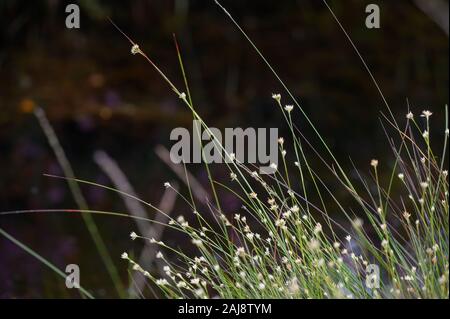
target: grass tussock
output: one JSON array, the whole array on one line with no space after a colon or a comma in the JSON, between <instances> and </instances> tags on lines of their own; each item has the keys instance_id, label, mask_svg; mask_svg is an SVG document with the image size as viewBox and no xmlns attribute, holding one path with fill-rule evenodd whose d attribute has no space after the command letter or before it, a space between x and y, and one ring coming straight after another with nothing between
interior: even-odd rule
<instances>
[{"instance_id":1,"label":"grass tussock","mask_svg":"<svg viewBox=\"0 0 450 319\"><path fill-rule=\"evenodd\" d=\"M233 20L244 35L287 91L290 99L286 106L281 94L273 94L274 106L282 113L291 134L287 139L279 138L279 150L282 161L274 175L259 175L257 167L245 165L226 152L194 107L180 53L177 45L186 93L176 87L130 37L133 54L141 55L152 65L210 135L226 158L232 186L214 180L207 166L215 201L204 211L198 211L193 197L179 194L190 208L192 216L169 217L168 227L182 232L197 248L197 257L187 256L184 252L161 241L133 232L130 238L143 240L160 247L156 257L164 263L162 276L151 274L125 252L122 256L136 272L140 272L161 289L163 295L169 298L305 298L448 298L449 290L448 240L449 236L448 171L444 169L447 162L448 122L443 129L444 140L435 143L444 146L438 154L433 146L431 133L432 112L425 110L418 116L408 112L404 118L397 120L388 107L388 115L383 115L382 121L393 156L392 170L387 173L387 180L379 178L388 161L370 160L370 178L364 178L359 170L356 179L347 172L336 158L312 122L277 74L239 25ZM244 205L239 213L226 213L221 210L215 187L223 187L239 198ZM312 128L320 145L313 145L295 125L294 116L298 116ZM318 162L323 165L339 186L338 190L331 188L313 164ZM330 210L336 215L345 216L346 222L340 223L331 217ZM352 198L352 207L341 202L342 197ZM288 153L293 155L294 161L289 161ZM165 183L166 188L171 189L170 183ZM380 271L372 274L373 267Z\"/></svg>"}]
</instances>

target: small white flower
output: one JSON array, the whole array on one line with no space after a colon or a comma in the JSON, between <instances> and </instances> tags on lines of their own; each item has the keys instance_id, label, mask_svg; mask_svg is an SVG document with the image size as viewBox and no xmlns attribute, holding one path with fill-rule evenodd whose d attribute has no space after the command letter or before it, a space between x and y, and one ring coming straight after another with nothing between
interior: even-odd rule
<instances>
[{"instance_id":1,"label":"small white flower","mask_svg":"<svg viewBox=\"0 0 450 319\"><path fill-rule=\"evenodd\" d=\"M426 119L430 119L429 118L433 113L428 110L423 110L425 111L422 111L421 117L425 117Z\"/></svg>"},{"instance_id":2,"label":"small white flower","mask_svg":"<svg viewBox=\"0 0 450 319\"><path fill-rule=\"evenodd\" d=\"M185 288L187 286L186 282L182 281L179 282L175 285L179 288Z\"/></svg>"},{"instance_id":3,"label":"small white flower","mask_svg":"<svg viewBox=\"0 0 450 319\"><path fill-rule=\"evenodd\" d=\"M403 279L405 281L413 281L414 280L412 276L406 275L408 276L401 277L401 279Z\"/></svg>"},{"instance_id":4,"label":"small white flower","mask_svg":"<svg viewBox=\"0 0 450 319\"><path fill-rule=\"evenodd\" d=\"M284 219L279 219L275 221L275 225L278 227L282 227L285 226L285 222L286 223Z\"/></svg>"},{"instance_id":5,"label":"small white flower","mask_svg":"<svg viewBox=\"0 0 450 319\"><path fill-rule=\"evenodd\" d=\"M446 136L449 136L449 129L447 129L449 128L445 129L445 131L444 131Z\"/></svg>"},{"instance_id":6,"label":"small white flower","mask_svg":"<svg viewBox=\"0 0 450 319\"><path fill-rule=\"evenodd\" d=\"M348 235L344 238L349 242L350 242L352 237L349 235Z\"/></svg>"},{"instance_id":7,"label":"small white flower","mask_svg":"<svg viewBox=\"0 0 450 319\"><path fill-rule=\"evenodd\" d=\"M245 249L242 247L238 247L236 253L238 256L243 257L245 256Z\"/></svg>"},{"instance_id":8,"label":"small white flower","mask_svg":"<svg viewBox=\"0 0 450 319\"><path fill-rule=\"evenodd\" d=\"M203 243L202 240L198 239L193 239L192 242L195 246L200 247L204 244Z\"/></svg>"},{"instance_id":9,"label":"small white flower","mask_svg":"<svg viewBox=\"0 0 450 319\"><path fill-rule=\"evenodd\" d=\"M382 248L383 247L387 247L388 243L389 242L385 239L384 238L382 242L381 243Z\"/></svg>"},{"instance_id":10,"label":"small white flower","mask_svg":"<svg viewBox=\"0 0 450 319\"><path fill-rule=\"evenodd\" d=\"M140 49L138 45L136 44L134 44L131 49L131 53L134 55L140 52Z\"/></svg>"},{"instance_id":11,"label":"small white flower","mask_svg":"<svg viewBox=\"0 0 450 319\"><path fill-rule=\"evenodd\" d=\"M161 251L158 251L156 255L157 260L158 259L162 259L163 257L163 255Z\"/></svg>"},{"instance_id":12,"label":"small white flower","mask_svg":"<svg viewBox=\"0 0 450 319\"><path fill-rule=\"evenodd\" d=\"M444 170L442 173L443 176L446 177L448 176L448 170Z\"/></svg>"},{"instance_id":13,"label":"small white flower","mask_svg":"<svg viewBox=\"0 0 450 319\"><path fill-rule=\"evenodd\" d=\"M378 166L378 160L376 159L372 159L370 163L371 166L375 168Z\"/></svg>"},{"instance_id":14,"label":"small white flower","mask_svg":"<svg viewBox=\"0 0 450 319\"><path fill-rule=\"evenodd\" d=\"M278 142L282 147L284 143L284 138L283 137L279 137L278 140Z\"/></svg>"},{"instance_id":15,"label":"small white flower","mask_svg":"<svg viewBox=\"0 0 450 319\"><path fill-rule=\"evenodd\" d=\"M185 222L185 219L183 215L179 215L177 218L177 222L181 224L181 223Z\"/></svg>"},{"instance_id":16,"label":"small white flower","mask_svg":"<svg viewBox=\"0 0 450 319\"><path fill-rule=\"evenodd\" d=\"M422 138L428 139L429 137L429 132L426 130L425 130L422 135L424 137Z\"/></svg>"},{"instance_id":17,"label":"small white flower","mask_svg":"<svg viewBox=\"0 0 450 319\"><path fill-rule=\"evenodd\" d=\"M141 265L135 264L134 264L132 268L132 269L136 271L140 271L143 269L139 266Z\"/></svg>"},{"instance_id":18,"label":"small white flower","mask_svg":"<svg viewBox=\"0 0 450 319\"><path fill-rule=\"evenodd\" d=\"M165 182L164 185L165 188L170 188L171 186L172 185L168 182Z\"/></svg>"},{"instance_id":19,"label":"small white flower","mask_svg":"<svg viewBox=\"0 0 450 319\"><path fill-rule=\"evenodd\" d=\"M233 181L237 179L237 175L235 173L231 173L230 176L231 180Z\"/></svg>"},{"instance_id":20,"label":"small white flower","mask_svg":"<svg viewBox=\"0 0 450 319\"><path fill-rule=\"evenodd\" d=\"M320 245L320 241L317 241L319 240L313 238L309 243L309 247L311 250L315 250L319 249Z\"/></svg>"},{"instance_id":21,"label":"small white flower","mask_svg":"<svg viewBox=\"0 0 450 319\"><path fill-rule=\"evenodd\" d=\"M135 240L138 236L134 231L130 233L130 238L133 240Z\"/></svg>"},{"instance_id":22,"label":"small white flower","mask_svg":"<svg viewBox=\"0 0 450 319\"><path fill-rule=\"evenodd\" d=\"M183 92L179 94L179 98L183 100L187 99L186 98L186 94Z\"/></svg>"},{"instance_id":23,"label":"small white flower","mask_svg":"<svg viewBox=\"0 0 450 319\"><path fill-rule=\"evenodd\" d=\"M257 194L254 192L252 192L249 194L250 198L255 199L257 198Z\"/></svg>"},{"instance_id":24,"label":"small white flower","mask_svg":"<svg viewBox=\"0 0 450 319\"><path fill-rule=\"evenodd\" d=\"M163 286L168 285L168 281L165 279L158 279L157 278L156 283L158 286Z\"/></svg>"},{"instance_id":25,"label":"small white flower","mask_svg":"<svg viewBox=\"0 0 450 319\"><path fill-rule=\"evenodd\" d=\"M413 117L414 117L412 112L411 111L407 113L406 118L409 119L413 119Z\"/></svg>"},{"instance_id":26,"label":"small white flower","mask_svg":"<svg viewBox=\"0 0 450 319\"><path fill-rule=\"evenodd\" d=\"M300 209L299 208L297 205L294 205L290 210L294 213L296 213L294 214L298 213Z\"/></svg>"},{"instance_id":27,"label":"small white flower","mask_svg":"<svg viewBox=\"0 0 450 319\"><path fill-rule=\"evenodd\" d=\"M295 160L294 165L298 167L300 166L300 163L297 161L296 162Z\"/></svg>"},{"instance_id":28,"label":"small white flower","mask_svg":"<svg viewBox=\"0 0 450 319\"><path fill-rule=\"evenodd\" d=\"M403 173L399 173L398 176L399 179L402 180L404 179L404 174Z\"/></svg>"},{"instance_id":29,"label":"small white flower","mask_svg":"<svg viewBox=\"0 0 450 319\"><path fill-rule=\"evenodd\" d=\"M293 110L294 106L292 105L286 105L284 109L289 113Z\"/></svg>"},{"instance_id":30,"label":"small white flower","mask_svg":"<svg viewBox=\"0 0 450 319\"><path fill-rule=\"evenodd\" d=\"M314 229L314 233L317 235L318 233L322 232L322 225L319 223L317 223Z\"/></svg>"},{"instance_id":31,"label":"small white flower","mask_svg":"<svg viewBox=\"0 0 450 319\"><path fill-rule=\"evenodd\" d=\"M121 254L121 258L124 259L128 259L129 258L127 253L125 252Z\"/></svg>"},{"instance_id":32,"label":"small white flower","mask_svg":"<svg viewBox=\"0 0 450 319\"><path fill-rule=\"evenodd\" d=\"M421 182L420 184L422 189L424 189L424 190L430 185L426 182Z\"/></svg>"},{"instance_id":33,"label":"small white flower","mask_svg":"<svg viewBox=\"0 0 450 319\"><path fill-rule=\"evenodd\" d=\"M289 210L287 211L282 214L283 216L283 218L288 219L291 215L291 211Z\"/></svg>"},{"instance_id":34,"label":"small white flower","mask_svg":"<svg viewBox=\"0 0 450 319\"><path fill-rule=\"evenodd\" d=\"M259 282L258 288L261 290L265 289L265 284L261 282L260 284Z\"/></svg>"},{"instance_id":35,"label":"small white flower","mask_svg":"<svg viewBox=\"0 0 450 319\"><path fill-rule=\"evenodd\" d=\"M200 283L200 279L198 278L193 278L195 279L191 279L190 283L194 285L198 285Z\"/></svg>"},{"instance_id":36,"label":"small white flower","mask_svg":"<svg viewBox=\"0 0 450 319\"><path fill-rule=\"evenodd\" d=\"M278 168L277 164L273 163L271 163L270 165L270 169L271 168L275 170L277 170L277 166Z\"/></svg>"},{"instance_id":37,"label":"small white flower","mask_svg":"<svg viewBox=\"0 0 450 319\"><path fill-rule=\"evenodd\" d=\"M235 154L236 153L230 153L228 156L230 160L230 161L234 161L236 157Z\"/></svg>"},{"instance_id":38,"label":"small white flower","mask_svg":"<svg viewBox=\"0 0 450 319\"><path fill-rule=\"evenodd\" d=\"M272 98L275 99L279 104L281 100L281 95L279 94L272 94Z\"/></svg>"}]
</instances>

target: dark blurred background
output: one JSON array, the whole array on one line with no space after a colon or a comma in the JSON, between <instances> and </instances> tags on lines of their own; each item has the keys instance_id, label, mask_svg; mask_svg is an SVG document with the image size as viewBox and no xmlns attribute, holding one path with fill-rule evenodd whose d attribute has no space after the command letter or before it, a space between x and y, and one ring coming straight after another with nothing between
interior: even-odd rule
<instances>
[{"instance_id":1,"label":"dark blurred background","mask_svg":"<svg viewBox=\"0 0 450 319\"><path fill-rule=\"evenodd\" d=\"M181 48L195 103L205 122L214 127L279 127L282 135L287 133L282 117L271 98L271 93L281 93L285 104L291 103L274 77L222 11L211 1L190 0L76 1L41 0L33 1L0 0L0 211L28 209L77 208L65 181L44 177L44 173L64 175L33 113L33 106L38 105L45 110L78 177L110 186L110 180L94 162L93 152L104 149L117 162L141 198L157 204L164 192L163 182L177 179L171 170L159 159L154 150L160 144L170 147L169 130L179 126L191 128L191 115L151 67L143 59L130 54L130 43L106 20L108 16L138 43L179 87L183 84L172 36L175 32ZM261 1L238 1L221 1L241 24L286 82L340 159L347 161L350 156L358 167L366 167L371 158L391 159L391 153L379 120L380 112L386 110L375 87L354 51L321 0ZM431 10L429 4L436 1L382 1L330 0L330 4L366 59L399 121L404 120L408 104L417 116L423 109L433 110L439 135L443 130L443 109L448 101L448 1L438 1L446 10ZM63 269L67 263L78 263L82 270L82 285L90 288L100 297L116 297L104 267L78 214L44 214L0 216L0 226ZM2 237L0 241L0 297L72 297L61 279L33 258ZM118 259L122 251L133 249L140 250L139 243L130 241L128 233L137 228L132 220L96 216L96 221L123 278L127 280L126 265ZM127 210L119 196L98 188L82 186L83 192L91 209L122 212ZM81 7L81 29L65 29L65 6L75 2ZM381 7L381 28L368 30L365 25L365 6L374 2ZM232 212L240 208L240 202L225 192L221 197L226 211ZM207 189L207 176L201 166L189 166L191 171ZM178 200L174 211L181 213L189 212L186 205ZM228 179L227 173L217 168L214 175L218 179ZM163 240L173 243L178 242L168 233ZM309 132L300 119L297 124ZM447 30L441 20L447 18Z\"/></svg>"}]
</instances>

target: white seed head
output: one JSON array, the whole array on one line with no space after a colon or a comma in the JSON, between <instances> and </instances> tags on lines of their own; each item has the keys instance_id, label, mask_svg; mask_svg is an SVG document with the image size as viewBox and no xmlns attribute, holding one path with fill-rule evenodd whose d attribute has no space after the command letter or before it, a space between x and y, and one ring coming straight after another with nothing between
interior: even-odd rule
<instances>
[{"instance_id":1,"label":"white seed head","mask_svg":"<svg viewBox=\"0 0 450 319\"><path fill-rule=\"evenodd\" d=\"M411 111L407 113L406 118L409 119L413 119L414 116L412 112Z\"/></svg>"},{"instance_id":2,"label":"white seed head","mask_svg":"<svg viewBox=\"0 0 450 319\"><path fill-rule=\"evenodd\" d=\"M279 94L272 94L272 98L275 99L279 104L281 100L281 95Z\"/></svg>"},{"instance_id":3,"label":"white seed head","mask_svg":"<svg viewBox=\"0 0 450 319\"><path fill-rule=\"evenodd\" d=\"M433 113L428 110L423 110L425 111L422 111L421 117L425 117L426 119L430 119L429 118Z\"/></svg>"},{"instance_id":4,"label":"white seed head","mask_svg":"<svg viewBox=\"0 0 450 319\"><path fill-rule=\"evenodd\" d=\"M284 109L289 113L293 110L294 106L292 105L286 105Z\"/></svg>"},{"instance_id":5,"label":"white seed head","mask_svg":"<svg viewBox=\"0 0 450 319\"><path fill-rule=\"evenodd\" d=\"M376 159L372 159L370 163L371 166L375 168L378 166L378 160Z\"/></svg>"},{"instance_id":6,"label":"white seed head","mask_svg":"<svg viewBox=\"0 0 450 319\"><path fill-rule=\"evenodd\" d=\"M140 51L140 49L138 45L136 44L134 44L131 49L131 53L134 55L139 53Z\"/></svg>"},{"instance_id":7,"label":"white seed head","mask_svg":"<svg viewBox=\"0 0 450 319\"><path fill-rule=\"evenodd\" d=\"M430 185L426 182L421 182L420 184L422 189L424 189L424 190Z\"/></svg>"}]
</instances>

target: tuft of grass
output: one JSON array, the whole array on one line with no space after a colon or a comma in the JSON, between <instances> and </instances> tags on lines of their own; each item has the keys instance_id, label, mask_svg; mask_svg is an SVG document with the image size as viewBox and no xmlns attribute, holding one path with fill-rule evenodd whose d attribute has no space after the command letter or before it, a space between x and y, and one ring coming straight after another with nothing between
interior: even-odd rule
<instances>
[{"instance_id":1,"label":"tuft of grass","mask_svg":"<svg viewBox=\"0 0 450 319\"><path fill-rule=\"evenodd\" d=\"M243 203L241 212L232 214L222 211L215 191L216 206L210 205L214 220L207 219L209 212L199 211L191 195L189 199L179 194L192 211L192 216L171 217L167 226L182 232L197 248L197 256L188 256L183 251L164 242L133 233L131 239L142 239L160 247L157 257L166 263L164 277L157 277L145 269L125 253L121 257L128 261L134 270L140 272L161 289L162 294L169 298L447 298L449 294L449 244L448 171L443 168L447 162L448 124L446 120L442 153L438 155L433 145L430 130L432 112L424 110L418 119L409 111L404 121L398 122L386 104L389 116L383 115L382 123L394 156L394 165L387 182L380 178L382 170L388 161L370 160L370 178L364 178L362 172L357 173L359 178L355 181L339 162L312 122L266 59L229 13L222 7L284 87L295 106L285 105L280 93L272 95L275 105L282 113L290 131L289 139L280 138L279 147L282 163L273 176L262 176L257 173L257 167L245 164L233 159L196 111L192 99L178 46L177 51L187 94L175 86L158 66L128 37L134 54L139 54L152 65L210 135L223 156L225 164L229 170L232 187L215 180L209 170L208 174L212 188L222 187L237 196ZM353 206L347 208L312 163L321 163L347 197L353 199ZM293 118L297 113L312 127L320 142L321 150L311 143L294 123ZM330 217L329 211L338 211L347 221L344 225ZM295 161L288 160L287 152L294 154Z\"/></svg>"}]
</instances>

